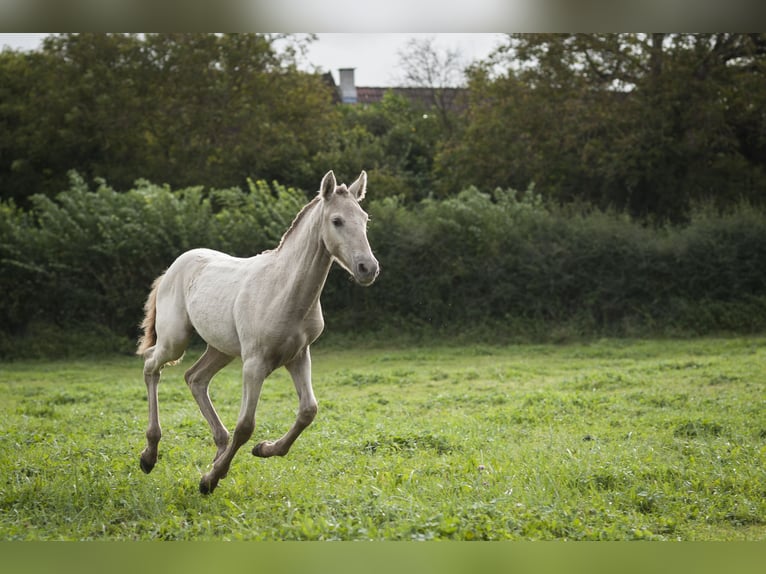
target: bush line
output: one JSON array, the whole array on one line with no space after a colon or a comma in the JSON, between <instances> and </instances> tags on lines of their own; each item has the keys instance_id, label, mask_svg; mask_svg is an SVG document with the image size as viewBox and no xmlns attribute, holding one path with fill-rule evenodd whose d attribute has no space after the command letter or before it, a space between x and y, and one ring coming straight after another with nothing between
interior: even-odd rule
<instances>
[{"instance_id":1,"label":"bush line","mask_svg":"<svg viewBox=\"0 0 766 574\"><path fill-rule=\"evenodd\" d=\"M359 289L341 272L331 273L322 301L329 328L356 336L435 334L479 338L554 340L573 337L671 334L752 333L766 328L766 213L743 203L723 214L703 205L695 208L687 225L655 228L616 213L547 206L534 191L497 190L489 195L470 186L454 198L407 204L393 197L370 202L370 241L383 267L379 281L371 289ZM53 199L36 195L28 212L7 201L0 204L0 357L68 353L75 349L127 347L136 336L143 303L152 280L183 251L201 245L245 257L275 246L308 195L275 182L251 181L247 189L204 190L201 186L177 190L140 180L127 192L116 192L101 180L94 191L74 172L68 189ZM70 343L29 345L29 338L56 338L71 331Z\"/></svg>"}]
</instances>

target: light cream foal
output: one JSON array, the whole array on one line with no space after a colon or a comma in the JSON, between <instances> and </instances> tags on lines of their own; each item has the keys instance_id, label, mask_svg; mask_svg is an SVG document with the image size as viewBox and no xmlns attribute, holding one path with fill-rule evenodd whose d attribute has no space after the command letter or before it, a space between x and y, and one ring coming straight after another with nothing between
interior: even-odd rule
<instances>
[{"instance_id":1,"label":"light cream foal","mask_svg":"<svg viewBox=\"0 0 766 574\"><path fill-rule=\"evenodd\" d=\"M145 305L144 334L139 342L138 354L144 357L144 377L148 392L149 422L146 433L147 445L139 457L142 470L148 474L156 464L161 433L158 411L158 385L163 367L181 359L194 330L207 342L206 351L185 374L185 379L211 429L217 450L212 467L201 479L199 489L204 494L211 493L226 474L238 449L250 439L254 430L256 408L264 379L278 367L285 366L293 379L299 402L297 418L291 428L279 440L261 442L254 447L253 454L260 457L283 456L316 415L317 405L311 382L310 344L322 333L324 325L320 302L320 296L333 261L345 268L361 286L370 286L379 274L379 265L371 250L366 233L368 216L358 203L365 197L367 176L364 171L351 186L338 185L331 170L323 177L318 194L298 215L276 249L248 258L236 258L210 249L195 249L182 254L155 282ZM237 356L242 358L243 393L239 415L231 440L210 399L208 389L211 378Z\"/></svg>"}]
</instances>

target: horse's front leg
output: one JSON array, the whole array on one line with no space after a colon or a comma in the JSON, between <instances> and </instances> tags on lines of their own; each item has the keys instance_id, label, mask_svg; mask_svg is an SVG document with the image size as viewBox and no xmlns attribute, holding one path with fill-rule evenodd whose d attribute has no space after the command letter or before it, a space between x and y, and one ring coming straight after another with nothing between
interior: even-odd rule
<instances>
[{"instance_id":1,"label":"horse's front leg","mask_svg":"<svg viewBox=\"0 0 766 574\"><path fill-rule=\"evenodd\" d=\"M253 433L255 424L255 412L264 380L269 373L265 368L262 361L255 359L247 359L243 364L243 388L242 401L239 415L232 439L225 450L215 459L212 469L202 477L199 487L201 494L207 494L212 493L221 478L225 477L229 469L231 462L239 448L249 440Z\"/></svg>"},{"instance_id":2,"label":"horse's front leg","mask_svg":"<svg viewBox=\"0 0 766 574\"><path fill-rule=\"evenodd\" d=\"M299 399L299 409L295 422L285 435L276 441L264 441L257 444L253 449L252 454L260 457L285 456L294 442L305 428L309 426L316 416L317 410L317 402L314 395L311 380L311 360L308 346L294 361L285 366L292 376Z\"/></svg>"}]
</instances>

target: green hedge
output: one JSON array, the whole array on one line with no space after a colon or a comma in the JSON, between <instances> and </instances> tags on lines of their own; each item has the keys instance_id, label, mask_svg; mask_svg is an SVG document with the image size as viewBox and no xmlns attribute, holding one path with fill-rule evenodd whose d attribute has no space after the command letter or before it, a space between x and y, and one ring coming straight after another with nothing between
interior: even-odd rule
<instances>
[{"instance_id":1,"label":"green hedge","mask_svg":"<svg viewBox=\"0 0 766 574\"><path fill-rule=\"evenodd\" d=\"M766 214L744 205L724 215L702 208L696 210L688 226L657 229L637 223L620 214L586 213L546 208L538 196L498 190L492 197L469 188L453 199L424 202L414 208L405 208L390 199L373 205L370 238L383 267L378 285L367 293L347 321L382 329L394 323L400 328L419 327L453 334L486 332L489 336L551 338L566 336L670 334L703 334L715 332L751 332L766 329ZM350 286L338 288L351 300Z\"/></svg>"},{"instance_id":2,"label":"green hedge","mask_svg":"<svg viewBox=\"0 0 766 574\"><path fill-rule=\"evenodd\" d=\"M65 331L106 331L134 339L141 318L143 303L154 278L165 270L180 253L194 247L209 246L237 255L250 255L274 246L306 200L302 191L251 181L246 192L237 188L204 192L200 187L175 191L143 181L138 182L136 188L120 194L103 183L93 192L77 174L71 174L71 187L53 200L41 195L33 196L33 209L27 214L10 203L0 203L0 288L4 294L0 308L0 330L5 333L5 349L13 348L12 339L41 331L50 333L50 325Z\"/></svg>"},{"instance_id":3,"label":"green hedge","mask_svg":"<svg viewBox=\"0 0 766 574\"><path fill-rule=\"evenodd\" d=\"M724 215L700 207L688 225L658 229L641 225L622 215L548 208L532 190L522 194L500 189L491 196L469 187L456 197L405 205L393 198L370 202L370 241L383 269L377 284L367 289L358 288L341 271L332 272L322 299L330 337L424 333L487 338L558 339L577 336L751 332L766 329L766 213L744 205ZM120 194L101 182L94 192L74 173L69 188L53 200L38 195L28 213L7 202L0 204L0 356L49 355L104 347L130 349L142 316L142 305L152 281L183 251L204 245L244 257L274 246L308 197L300 190L251 181L248 189L204 190L200 188L173 190L141 181L131 190ZM40 337L52 339L57 335L67 340L56 344L31 343Z\"/></svg>"}]
</instances>

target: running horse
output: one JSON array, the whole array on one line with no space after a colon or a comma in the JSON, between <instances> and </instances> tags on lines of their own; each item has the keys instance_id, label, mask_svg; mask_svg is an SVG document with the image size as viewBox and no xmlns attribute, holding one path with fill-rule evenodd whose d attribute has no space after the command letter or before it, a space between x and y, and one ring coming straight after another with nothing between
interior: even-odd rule
<instances>
[{"instance_id":1,"label":"running horse","mask_svg":"<svg viewBox=\"0 0 766 574\"><path fill-rule=\"evenodd\" d=\"M295 422L280 439L258 443L251 452L258 457L284 456L301 433L315 418L317 407L311 381L310 347L325 327L319 298L333 262L340 263L362 287L371 285L379 274L379 265L371 250L366 233L368 214L359 206L366 193L367 174L363 171L350 186L338 185L333 171L323 176L317 196L300 211L276 248L249 258L237 258L209 249L194 249L181 254L154 283L146 304L137 354L143 357L149 411L146 447L140 455L140 468L148 474L156 464L161 433L158 410L158 387L163 367L180 361L194 330L207 344L205 352L185 374L186 383L210 427L217 450L211 469L202 476L199 487L201 494L212 494L220 479L225 477L236 453L252 436L255 425L255 413L264 380L277 368L285 366L292 378L298 396L299 408ZM208 387L212 377L236 357L241 357L243 388L240 410L232 438L220 419L209 397Z\"/></svg>"}]
</instances>

